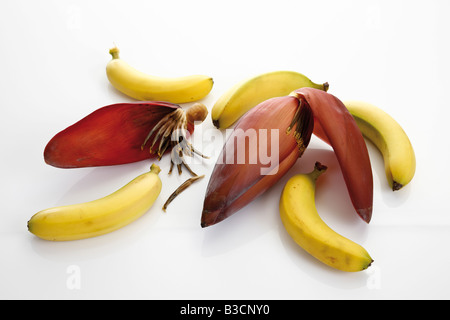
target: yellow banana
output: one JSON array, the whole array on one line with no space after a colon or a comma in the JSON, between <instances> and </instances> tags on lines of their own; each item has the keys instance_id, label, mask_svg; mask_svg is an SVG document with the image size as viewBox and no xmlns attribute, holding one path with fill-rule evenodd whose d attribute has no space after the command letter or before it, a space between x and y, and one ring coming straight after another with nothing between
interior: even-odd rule
<instances>
[{"instance_id":1,"label":"yellow banana","mask_svg":"<svg viewBox=\"0 0 450 320\"><path fill-rule=\"evenodd\" d=\"M146 74L132 67L126 62L119 58L119 49L116 46L109 51L113 59L109 61L106 67L107 76L110 82L116 89L129 96L138 100L142 100L165 101L173 103L186 103L196 101L201 99L208 95L212 88L213 84L213 78L203 75L194 75L182 77L166 78Z\"/></svg>"},{"instance_id":2,"label":"yellow banana","mask_svg":"<svg viewBox=\"0 0 450 320\"><path fill-rule=\"evenodd\" d=\"M296 89L303 87L310 87L328 91L328 83L320 84L314 83L304 75L293 71L275 71L262 74L239 82L233 86L218 99L212 108L211 115L213 123L217 128L222 129L230 127L234 123L243 115L252 108L258 104L270 98L287 95Z\"/></svg>"},{"instance_id":3,"label":"yellow banana","mask_svg":"<svg viewBox=\"0 0 450 320\"><path fill-rule=\"evenodd\" d=\"M385 167L386 176L390 186L394 191L400 189L411 181L415 173L416 165L416 160L414 151L411 143L405 132L396 120L384 111L374 105L361 101L345 101L345 105L355 119L363 135L374 144L379 149L383 156Z\"/></svg>"},{"instance_id":4,"label":"yellow banana","mask_svg":"<svg viewBox=\"0 0 450 320\"><path fill-rule=\"evenodd\" d=\"M322 262L332 267L343 271L352 272L360 271L368 268L373 261L367 251L361 246L337 233L328 226L320 217L317 211L315 203L315 197L316 179L328 168L317 162L313 171L308 174L298 174L289 179L282 192L279 206L281 219L288 233L295 241L300 246L313 256Z\"/></svg>"},{"instance_id":5,"label":"yellow banana","mask_svg":"<svg viewBox=\"0 0 450 320\"><path fill-rule=\"evenodd\" d=\"M41 211L32 216L28 223L28 231L45 240L60 241L74 240L88 238L105 234L118 229L134 221L144 214L153 204L159 195L162 187L162 183L159 177L160 167L153 164L150 171L139 176L115 192L105 197L89 202L52 208Z\"/></svg>"}]
</instances>

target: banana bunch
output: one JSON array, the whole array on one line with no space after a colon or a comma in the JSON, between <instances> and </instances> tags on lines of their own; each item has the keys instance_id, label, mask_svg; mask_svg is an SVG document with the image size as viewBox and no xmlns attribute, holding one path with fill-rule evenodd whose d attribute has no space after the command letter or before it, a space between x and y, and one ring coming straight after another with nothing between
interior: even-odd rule
<instances>
[{"instance_id":1,"label":"banana bunch","mask_svg":"<svg viewBox=\"0 0 450 320\"><path fill-rule=\"evenodd\" d=\"M313 256L322 262L336 269L348 272L354 272L361 271L368 268L373 261L369 254L363 247L347 238L337 233L328 226L320 217L316 208L315 201L316 181L320 175L326 171L327 167L317 162L313 171L308 174L298 174L290 178L286 184L282 192L279 205L280 217L289 235L293 238L295 242Z\"/></svg>"},{"instance_id":2,"label":"banana bunch","mask_svg":"<svg viewBox=\"0 0 450 320\"><path fill-rule=\"evenodd\" d=\"M140 175L118 190L111 194L99 199L84 203L57 207L43 210L32 216L28 223L28 230L35 235L42 239L54 241L63 241L83 239L97 236L105 234L126 226L137 219L150 209L161 192L162 183L159 177L160 167L153 164L150 171Z\"/></svg>"},{"instance_id":3,"label":"banana bunch","mask_svg":"<svg viewBox=\"0 0 450 320\"><path fill-rule=\"evenodd\" d=\"M119 49L115 47L109 51L113 59L109 61L106 67L106 74L111 84L119 91L135 99L147 101L151 100L171 102L172 103L186 103L196 101L201 99L208 95L212 88L213 84L213 78L203 75L193 75L181 77L170 78L151 75L142 72L132 67L125 61L119 57Z\"/></svg>"}]
</instances>

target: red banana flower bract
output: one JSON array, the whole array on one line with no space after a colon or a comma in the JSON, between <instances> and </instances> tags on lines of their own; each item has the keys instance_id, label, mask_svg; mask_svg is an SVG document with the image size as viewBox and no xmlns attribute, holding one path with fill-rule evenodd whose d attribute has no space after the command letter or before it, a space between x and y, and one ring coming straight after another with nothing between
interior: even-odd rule
<instances>
[{"instance_id":1,"label":"red banana flower bract","mask_svg":"<svg viewBox=\"0 0 450 320\"><path fill-rule=\"evenodd\" d=\"M311 112L307 104L299 107L299 100L294 97L287 96L269 99L253 108L240 119L224 146L212 173L206 192L200 226L205 227L213 225L227 218L263 193L280 179L293 165L301 155L309 143L313 128L313 120ZM277 152L277 163L269 165L262 160L261 154L268 154ZM294 134L288 134L295 126ZM273 141L272 137L278 135L278 139ZM266 170L265 174L261 173L262 168ZM266 150L261 150L264 145Z\"/></svg>"},{"instance_id":2,"label":"red banana flower bract","mask_svg":"<svg viewBox=\"0 0 450 320\"><path fill-rule=\"evenodd\" d=\"M143 102L121 103L109 105L98 109L77 122L58 133L49 141L44 151L44 158L46 163L53 166L63 168L74 168L115 165L129 163L151 158L156 156L161 157L164 152L170 150L170 134L163 139L156 137L157 131L151 135L154 140L153 145L160 146L158 153L143 147L152 129L159 125L164 129L176 129L181 129L173 126L180 124L177 119L184 119L185 128L191 134L195 128L190 116L182 118L184 112L179 105L165 102L153 101ZM172 128L168 128L168 124L173 124ZM165 145L159 145L162 140ZM179 117L174 120L175 116Z\"/></svg>"},{"instance_id":3,"label":"red banana flower bract","mask_svg":"<svg viewBox=\"0 0 450 320\"><path fill-rule=\"evenodd\" d=\"M344 177L351 200L355 209L359 215L365 222L369 223L372 217L373 195L373 182L372 169L366 144L361 132L356 123L353 117L342 102L334 96L328 93L312 88L301 88L293 92L292 95L303 101L307 102L310 106L314 116L314 134L329 144L333 149L335 153Z\"/></svg>"}]
</instances>

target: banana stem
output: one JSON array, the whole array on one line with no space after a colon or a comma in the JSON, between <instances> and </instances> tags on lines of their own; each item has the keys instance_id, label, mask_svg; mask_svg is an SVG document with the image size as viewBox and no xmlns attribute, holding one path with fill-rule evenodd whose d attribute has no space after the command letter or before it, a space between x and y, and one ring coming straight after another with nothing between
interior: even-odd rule
<instances>
[{"instance_id":1,"label":"banana stem","mask_svg":"<svg viewBox=\"0 0 450 320\"><path fill-rule=\"evenodd\" d=\"M324 165L319 162L316 162L314 168L314 170L309 174L314 181L316 181L320 175L324 173L327 169L327 166Z\"/></svg>"},{"instance_id":2,"label":"banana stem","mask_svg":"<svg viewBox=\"0 0 450 320\"><path fill-rule=\"evenodd\" d=\"M152 164L150 170L150 172L157 174L159 174L161 170L159 166L155 164Z\"/></svg>"},{"instance_id":3,"label":"banana stem","mask_svg":"<svg viewBox=\"0 0 450 320\"><path fill-rule=\"evenodd\" d=\"M118 47L114 46L116 47L111 48L109 51L109 52L112 56L113 59L119 59L119 55L120 49L119 51Z\"/></svg>"}]
</instances>

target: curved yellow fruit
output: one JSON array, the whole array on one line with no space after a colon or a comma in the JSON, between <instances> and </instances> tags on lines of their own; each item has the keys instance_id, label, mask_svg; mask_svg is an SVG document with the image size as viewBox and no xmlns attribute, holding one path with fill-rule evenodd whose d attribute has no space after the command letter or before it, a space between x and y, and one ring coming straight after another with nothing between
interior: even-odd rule
<instances>
[{"instance_id":1,"label":"curved yellow fruit","mask_svg":"<svg viewBox=\"0 0 450 320\"><path fill-rule=\"evenodd\" d=\"M47 209L36 213L28 222L28 231L45 240L60 241L75 240L93 237L105 234L118 229L134 221L148 211L159 195L162 187L162 183L158 174L161 170L157 165L153 164L150 171L139 176L115 192L105 197L89 202L79 204L63 206Z\"/></svg>"},{"instance_id":2,"label":"curved yellow fruit","mask_svg":"<svg viewBox=\"0 0 450 320\"><path fill-rule=\"evenodd\" d=\"M345 101L344 104L356 120L358 126L365 137L373 143L379 149L383 156L385 167L386 176L390 186L394 191L400 189L411 181L415 173L416 167L416 160L414 151L411 143L407 135L399 123L383 110L369 103L361 101Z\"/></svg>"},{"instance_id":3,"label":"curved yellow fruit","mask_svg":"<svg viewBox=\"0 0 450 320\"><path fill-rule=\"evenodd\" d=\"M360 271L368 268L373 261L367 251L358 244L346 238L332 230L320 217L317 211L315 203L315 192L316 180L326 169L326 167L317 162L314 171L308 174L298 174L289 179L282 192L279 206L280 216L286 230L296 243L317 259L326 264L332 267L343 271L352 272Z\"/></svg>"},{"instance_id":4,"label":"curved yellow fruit","mask_svg":"<svg viewBox=\"0 0 450 320\"><path fill-rule=\"evenodd\" d=\"M213 123L218 129L228 128L234 123L243 115L252 108L264 101L271 98L287 95L296 89L304 87L310 87L328 91L328 83L320 84L313 83L311 80L301 73L290 71L275 71L262 74L239 82L233 86L217 100L211 111L211 115Z\"/></svg>"},{"instance_id":5,"label":"curved yellow fruit","mask_svg":"<svg viewBox=\"0 0 450 320\"><path fill-rule=\"evenodd\" d=\"M146 74L132 67L126 62L119 58L119 49L116 47L109 50L113 58L108 63L106 67L107 76L110 82L116 89L129 96L135 99L145 101L164 101L174 103L186 103L196 101L201 99L208 95L212 88L213 84L213 78L203 75L194 75L182 77L176 77L172 78L155 76Z\"/></svg>"}]
</instances>

